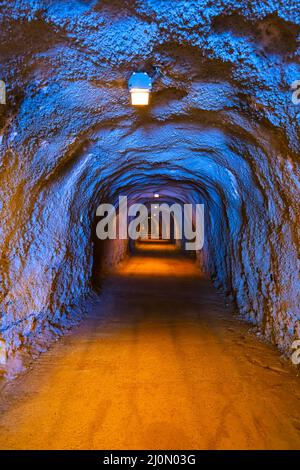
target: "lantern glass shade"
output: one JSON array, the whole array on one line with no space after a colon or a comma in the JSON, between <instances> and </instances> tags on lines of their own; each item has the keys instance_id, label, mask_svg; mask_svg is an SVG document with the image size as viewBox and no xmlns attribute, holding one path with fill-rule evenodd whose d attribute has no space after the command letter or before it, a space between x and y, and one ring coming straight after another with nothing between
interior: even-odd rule
<instances>
[{"instance_id":1,"label":"lantern glass shade","mask_svg":"<svg viewBox=\"0 0 300 470\"><path fill-rule=\"evenodd\" d=\"M149 97L150 93L149 91L144 89L135 88L130 90L131 96L131 104L135 106L141 106L148 105L149 103Z\"/></svg>"},{"instance_id":2,"label":"lantern glass shade","mask_svg":"<svg viewBox=\"0 0 300 470\"><path fill-rule=\"evenodd\" d=\"M131 76L128 83L131 96L131 104L135 106L145 106L149 104L149 99L152 88L152 80L150 76L145 72L134 72Z\"/></svg>"}]
</instances>

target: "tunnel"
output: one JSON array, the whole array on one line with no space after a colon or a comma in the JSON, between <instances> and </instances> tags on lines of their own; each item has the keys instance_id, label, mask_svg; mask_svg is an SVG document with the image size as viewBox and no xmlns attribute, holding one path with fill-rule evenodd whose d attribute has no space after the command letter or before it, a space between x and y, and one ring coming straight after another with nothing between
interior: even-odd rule
<instances>
[{"instance_id":1,"label":"tunnel","mask_svg":"<svg viewBox=\"0 0 300 470\"><path fill-rule=\"evenodd\" d=\"M250 2L239 1L83 0L8 0L0 2L0 77L6 96L0 105L1 212L0 353L0 449L148 449L300 449L300 390L299 386L300 334L299 232L300 12L294 0ZM150 232L133 242L128 237L100 240L95 230L100 219L96 209L102 204L113 204L118 222L120 218L119 196L127 197L128 205L174 204L203 207L204 239L201 248L185 250L186 239L176 239L175 218L168 238L164 239L158 222L158 237L152 240ZM148 106L132 106L128 82L132 73L141 71L154 80ZM198 232L193 211L192 228Z\"/></svg>"}]
</instances>

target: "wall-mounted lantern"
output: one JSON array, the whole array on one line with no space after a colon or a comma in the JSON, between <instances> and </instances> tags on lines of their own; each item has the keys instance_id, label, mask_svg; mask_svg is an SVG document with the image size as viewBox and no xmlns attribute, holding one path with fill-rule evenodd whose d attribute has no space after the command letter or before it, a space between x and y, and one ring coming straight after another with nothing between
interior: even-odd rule
<instances>
[{"instance_id":1,"label":"wall-mounted lantern","mask_svg":"<svg viewBox=\"0 0 300 470\"><path fill-rule=\"evenodd\" d=\"M2 80L0 80L0 104L4 104L5 106L6 102L6 86L4 81Z\"/></svg>"},{"instance_id":2,"label":"wall-mounted lantern","mask_svg":"<svg viewBox=\"0 0 300 470\"><path fill-rule=\"evenodd\" d=\"M129 89L131 96L131 104L134 106L144 106L149 104L149 98L152 88L152 78L145 72L134 72L131 76L128 83Z\"/></svg>"},{"instance_id":3,"label":"wall-mounted lantern","mask_svg":"<svg viewBox=\"0 0 300 470\"><path fill-rule=\"evenodd\" d=\"M159 198L160 197L159 193L154 193L154 198Z\"/></svg>"}]
</instances>

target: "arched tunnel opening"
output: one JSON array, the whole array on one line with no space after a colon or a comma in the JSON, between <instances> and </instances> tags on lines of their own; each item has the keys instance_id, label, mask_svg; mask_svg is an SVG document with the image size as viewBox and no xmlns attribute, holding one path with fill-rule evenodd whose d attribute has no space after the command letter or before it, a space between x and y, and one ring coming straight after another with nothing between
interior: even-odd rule
<instances>
[{"instance_id":1,"label":"arched tunnel opening","mask_svg":"<svg viewBox=\"0 0 300 470\"><path fill-rule=\"evenodd\" d=\"M292 1L276 2L276 10L266 1L251 7L235 1L213 6L209 2L125 1L5 1L0 4L0 175L1 179L0 384L0 449L144 449L300 449L299 365L300 351L299 213L299 46L300 16ZM143 92L132 84L138 75ZM144 100L141 107L133 100Z\"/></svg>"}]
</instances>

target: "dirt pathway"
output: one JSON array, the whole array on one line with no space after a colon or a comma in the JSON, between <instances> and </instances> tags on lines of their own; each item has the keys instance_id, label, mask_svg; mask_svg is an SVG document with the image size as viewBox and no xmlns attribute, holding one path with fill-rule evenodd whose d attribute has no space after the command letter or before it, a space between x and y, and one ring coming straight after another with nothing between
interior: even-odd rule
<instances>
[{"instance_id":1,"label":"dirt pathway","mask_svg":"<svg viewBox=\"0 0 300 470\"><path fill-rule=\"evenodd\" d=\"M249 327L233 318L229 310L224 308L222 297L213 290L209 281L202 277L192 260L182 257L166 245L163 255L148 244L145 249L122 264L118 272L106 280L98 305L87 319L39 358L28 372L7 386L0 396L0 449L220 449L238 448L247 449L300 448L300 381L295 372L280 356L276 349L259 341L255 335L248 332Z\"/></svg>"}]
</instances>

